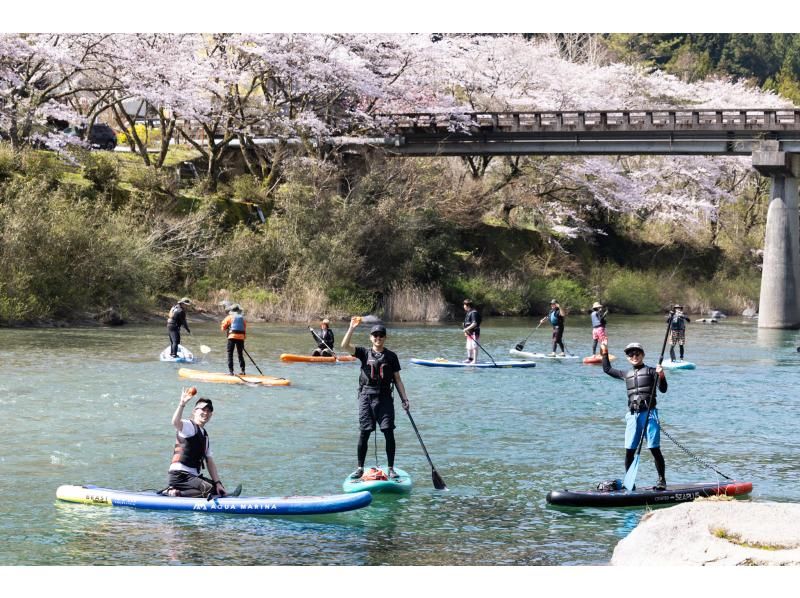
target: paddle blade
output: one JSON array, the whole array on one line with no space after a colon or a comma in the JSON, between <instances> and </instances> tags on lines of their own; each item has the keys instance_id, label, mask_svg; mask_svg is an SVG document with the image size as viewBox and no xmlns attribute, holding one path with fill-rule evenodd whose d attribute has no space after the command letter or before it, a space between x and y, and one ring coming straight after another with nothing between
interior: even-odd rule
<instances>
[{"instance_id":1,"label":"paddle blade","mask_svg":"<svg viewBox=\"0 0 800 598\"><path fill-rule=\"evenodd\" d=\"M524 343L520 343L514 346L517 351L522 351L524 348ZM798 348L798 351L800 351L800 348Z\"/></svg>"},{"instance_id":2,"label":"paddle blade","mask_svg":"<svg viewBox=\"0 0 800 598\"><path fill-rule=\"evenodd\" d=\"M637 452L631 465L625 475L623 481L623 485L627 490L632 491L635 485L635 480L637 476L638 472L640 457L639 453Z\"/></svg>"},{"instance_id":3,"label":"paddle blade","mask_svg":"<svg viewBox=\"0 0 800 598\"><path fill-rule=\"evenodd\" d=\"M435 489L440 490L446 490L448 489L444 481L436 470L432 468L432 482Z\"/></svg>"},{"instance_id":4,"label":"paddle blade","mask_svg":"<svg viewBox=\"0 0 800 598\"><path fill-rule=\"evenodd\" d=\"M210 352L211 352L211 348L209 346L205 345L201 345L200 347L201 353L206 354Z\"/></svg>"}]
</instances>

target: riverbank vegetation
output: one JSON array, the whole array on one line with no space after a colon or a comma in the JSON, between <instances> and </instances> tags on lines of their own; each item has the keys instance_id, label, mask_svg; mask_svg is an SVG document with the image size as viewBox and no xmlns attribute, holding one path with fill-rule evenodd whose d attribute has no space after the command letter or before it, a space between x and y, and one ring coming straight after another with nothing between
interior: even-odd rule
<instances>
[{"instance_id":1,"label":"riverbank vegetation","mask_svg":"<svg viewBox=\"0 0 800 598\"><path fill-rule=\"evenodd\" d=\"M777 107L791 103L750 83L717 79L685 80L641 67L568 56L561 40L515 36L469 37L289 35L281 36L65 36L74 51L101 48L126 47L113 73L92 62L76 70L38 36L1 36L7 58L0 69L0 86L28 89L0 107L0 197L0 324L72 321L113 308L130 320L166 308L176 297L188 295L211 312L225 299L239 302L251 318L286 321L375 312L389 320L436 320L456 315L462 299L470 296L487 315L540 315L554 296L573 313L586 311L595 299L622 313L655 313L678 300L694 312L715 309L736 313L757 303L768 187L741 158L613 156L599 157L392 158L373 148L345 152L322 140L327 135L370 133L375 114L403 110L516 110L666 107ZM87 122L112 114L130 152L97 152L45 130L54 114L65 115ZM86 91L57 96L42 87L57 73L106 83L106 93L90 106ZM124 99L139 96L150 109L152 136L124 110ZM25 57L38 56L51 70L39 80L20 69ZM257 118L277 143L260 146L249 131ZM587 38L583 44L605 44L609 56L613 48L607 38Z\"/></svg>"}]
</instances>

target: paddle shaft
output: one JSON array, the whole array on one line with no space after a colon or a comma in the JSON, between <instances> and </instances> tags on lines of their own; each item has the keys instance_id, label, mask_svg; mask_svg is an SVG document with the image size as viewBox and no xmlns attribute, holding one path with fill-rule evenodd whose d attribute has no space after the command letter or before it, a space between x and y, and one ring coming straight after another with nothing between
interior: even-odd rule
<instances>
[{"instance_id":1,"label":"paddle shaft","mask_svg":"<svg viewBox=\"0 0 800 598\"><path fill-rule=\"evenodd\" d=\"M255 362L247 350L243 346L243 349L245 353L256 368L262 376L264 375L260 368L259 367Z\"/></svg>"},{"instance_id":2,"label":"paddle shaft","mask_svg":"<svg viewBox=\"0 0 800 598\"><path fill-rule=\"evenodd\" d=\"M315 332L311 326L307 327L314 337L316 339L323 344L324 344L327 349L331 352L334 357L338 359L337 355L329 345Z\"/></svg>"},{"instance_id":3,"label":"paddle shaft","mask_svg":"<svg viewBox=\"0 0 800 598\"><path fill-rule=\"evenodd\" d=\"M405 409L406 412L418 439L425 455L432 469L432 474L433 484L435 488L440 490L447 489L446 485L434 466L415 423L408 409Z\"/></svg>"},{"instance_id":4,"label":"paddle shaft","mask_svg":"<svg viewBox=\"0 0 800 598\"><path fill-rule=\"evenodd\" d=\"M635 457L629 469L626 473L624 480L625 489L632 490L638 470L641 450L643 446L643 442L646 435L649 419L651 407L656 396L659 375L656 375L650 397L647 403L647 407L644 425L640 437ZM670 316L668 319L664 338L658 362L658 367L662 364L670 329L674 311L670 311Z\"/></svg>"},{"instance_id":5,"label":"paddle shaft","mask_svg":"<svg viewBox=\"0 0 800 598\"><path fill-rule=\"evenodd\" d=\"M542 324L541 320L539 323L529 334L523 341L515 346L516 350L521 351L523 350L525 343L529 340L532 335Z\"/></svg>"},{"instance_id":6,"label":"paddle shaft","mask_svg":"<svg viewBox=\"0 0 800 598\"><path fill-rule=\"evenodd\" d=\"M476 343L476 344L491 360L495 367L499 367L494 359L491 354L490 354L482 347L473 334L468 333L467 336Z\"/></svg>"}]
</instances>

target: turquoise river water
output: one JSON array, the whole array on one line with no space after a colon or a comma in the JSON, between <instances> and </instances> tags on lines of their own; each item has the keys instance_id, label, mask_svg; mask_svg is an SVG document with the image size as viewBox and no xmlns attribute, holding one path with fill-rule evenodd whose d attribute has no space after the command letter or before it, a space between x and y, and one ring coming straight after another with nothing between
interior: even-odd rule
<instances>
[{"instance_id":1,"label":"turquoise river water","mask_svg":"<svg viewBox=\"0 0 800 598\"><path fill-rule=\"evenodd\" d=\"M599 366L543 360L534 368L485 370L426 368L408 363L411 357L464 359L463 334L453 325L391 325L386 345L399 354L415 421L448 492L433 489L430 468L398 399L397 465L413 475L415 486L410 496L379 496L365 509L317 518L285 518L148 511L61 503L54 496L59 484L91 484L122 489L163 488L175 434L169 422L185 382L177 378L178 365L158 362L158 354L168 343L163 325L0 331L0 402L3 440L0 444L0 565L600 565L608 563L616 543L637 526L645 509L561 510L547 507L544 496L550 489L590 489L602 480L623 477L624 383L605 376ZM355 468L357 367L353 364L281 364L281 352L304 353L314 346L305 326L252 323L248 329L247 349L265 373L291 378L291 388L263 388L197 383L201 395L214 399L216 413L209 427L222 477L229 489L241 482L247 495L339 494L343 478ZM687 358L699 364L696 371L668 372L669 392L658 400L663 427L682 445L729 476L754 482L754 501L799 501L797 468L798 438L787 425L798 406L796 382L800 366L797 332L757 330L755 321L729 318L716 325L691 323L687 335ZM648 364L656 362L665 327L660 317L609 317L611 352L621 356L624 344L636 340L645 344ZM481 345L497 359L509 359L508 350L532 331L532 319L489 319L484 322ZM669 482L718 480L718 476L661 435ZM195 323L182 342L197 354L202 343L214 349L197 368L224 372L224 339L214 323ZM591 348L589 316L569 317L565 337L569 351L585 357ZM638 481L652 485L656 478L651 456L644 450ZM526 350L547 350L549 334L543 325L526 344ZM356 332L356 343L368 343L364 326ZM346 328L340 323L334 327L338 343ZM377 455L385 462L381 435ZM376 461L371 447L368 464Z\"/></svg>"}]
</instances>

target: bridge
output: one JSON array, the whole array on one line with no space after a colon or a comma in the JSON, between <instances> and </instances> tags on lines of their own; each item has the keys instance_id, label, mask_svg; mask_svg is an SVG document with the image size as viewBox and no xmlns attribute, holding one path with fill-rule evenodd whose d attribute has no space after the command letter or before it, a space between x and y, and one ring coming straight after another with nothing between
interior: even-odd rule
<instances>
[{"instance_id":1,"label":"bridge","mask_svg":"<svg viewBox=\"0 0 800 598\"><path fill-rule=\"evenodd\" d=\"M414 113L383 115L375 117L385 137L370 139L369 143L381 146L392 155L403 156L528 155L694 155L751 156L753 166L760 174L771 177L771 194L767 217L759 308L759 328L800 328L800 214L798 210L798 179L800 175L800 109L665 109L661 110L609 110L510 112L476 112L453 114Z\"/></svg>"}]
</instances>

